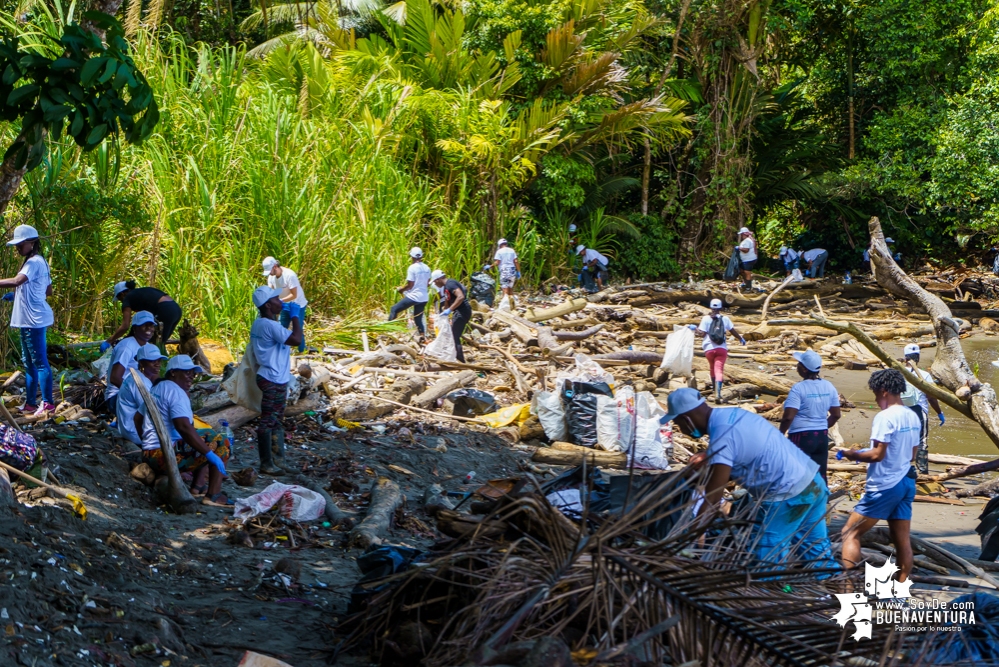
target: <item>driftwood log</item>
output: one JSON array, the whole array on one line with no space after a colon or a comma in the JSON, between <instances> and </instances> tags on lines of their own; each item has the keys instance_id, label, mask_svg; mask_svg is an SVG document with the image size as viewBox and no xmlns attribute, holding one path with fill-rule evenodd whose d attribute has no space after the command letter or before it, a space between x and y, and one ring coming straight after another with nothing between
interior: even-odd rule
<instances>
[{"instance_id":1,"label":"driftwood log","mask_svg":"<svg viewBox=\"0 0 999 667\"><path fill-rule=\"evenodd\" d=\"M572 299L552 308L536 310L530 307L526 311L525 319L535 323L544 321L569 314L585 308L588 303L587 298Z\"/></svg>"},{"instance_id":2,"label":"driftwood log","mask_svg":"<svg viewBox=\"0 0 999 667\"><path fill-rule=\"evenodd\" d=\"M584 461L589 465L607 468L622 469L627 468L627 455L623 453L609 452L570 445L571 449L565 449L554 446L538 448L532 457L533 462L553 465L574 466L582 465ZM558 445L566 445L570 443L554 443Z\"/></svg>"},{"instance_id":3,"label":"driftwood log","mask_svg":"<svg viewBox=\"0 0 999 667\"><path fill-rule=\"evenodd\" d=\"M601 323L578 332L572 331L554 331L554 336L557 341L577 341L582 340L594 335L603 329L605 325Z\"/></svg>"},{"instance_id":4,"label":"driftwood log","mask_svg":"<svg viewBox=\"0 0 999 667\"><path fill-rule=\"evenodd\" d=\"M396 510L402 501L402 495L399 486L393 481L386 477L380 477L373 484L371 488L371 497L366 516L351 532L350 545L366 549L372 545L381 544L381 535L390 528Z\"/></svg>"},{"instance_id":5,"label":"driftwood log","mask_svg":"<svg viewBox=\"0 0 999 667\"><path fill-rule=\"evenodd\" d=\"M167 468L167 476L169 487L167 501L173 511L178 514L196 513L201 506L192 496L180 475L173 446L169 436L169 432L154 399L142 380L137 369L132 368L130 372L146 407L146 411L153 424L159 440L165 464Z\"/></svg>"},{"instance_id":6,"label":"driftwood log","mask_svg":"<svg viewBox=\"0 0 999 667\"><path fill-rule=\"evenodd\" d=\"M438 399L442 398L452 391L475 381L477 375L474 371L466 370L438 381L410 401L413 406L425 408L436 403Z\"/></svg>"},{"instance_id":7,"label":"driftwood log","mask_svg":"<svg viewBox=\"0 0 999 667\"><path fill-rule=\"evenodd\" d=\"M330 521L333 526L342 526L350 529L353 525L353 515L342 510L338 507L331 497L318 483L302 474L296 476L296 483L319 494L324 498L326 505L324 516Z\"/></svg>"}]
</instances>

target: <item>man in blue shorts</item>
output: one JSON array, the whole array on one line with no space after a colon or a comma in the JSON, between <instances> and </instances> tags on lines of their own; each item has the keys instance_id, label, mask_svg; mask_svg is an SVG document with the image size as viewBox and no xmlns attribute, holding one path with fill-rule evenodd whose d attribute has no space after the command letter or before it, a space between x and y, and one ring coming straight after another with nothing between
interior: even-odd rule
<instances>
[{"instance_id":1,"label":"man in blue shorts","mask_svg":"<svg viewBox=\"0 0 999 667\"><path fill-rule=\"evenodd\" d=\"M913 566L913 553L910 541L910 529L917 474L913 464L920 441L921 423L915 413L903 405L901 395L906 389L905 377L898 370L888 369L872 373L868 384L881 411L875 416L872 428L870 448L862 450L845 450L838 453L836 458L868 463L866 491L842 530L842 564L845 569L857 567L862 560L860 537L881 520L887 520L892 542L896 550L899 582L906 581Z\"/></svg>"}]
</instances>

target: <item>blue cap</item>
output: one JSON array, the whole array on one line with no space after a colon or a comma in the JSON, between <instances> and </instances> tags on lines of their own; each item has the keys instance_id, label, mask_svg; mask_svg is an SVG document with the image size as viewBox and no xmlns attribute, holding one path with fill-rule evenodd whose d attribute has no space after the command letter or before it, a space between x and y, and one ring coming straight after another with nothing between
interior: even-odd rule
<instances>
[{"instance_id":1,"label":"blue cap","mask_svg":"<svg viewBox=\"0 0 999 667\"><path fill-rule=\"evenodd\" d=\"M151 323L155 324L155 318L152 313L145 311L138 311L133 314L131 321L131 326L137 326Z\"/></svg>"},{"instance_id":2,"label":"blue cap","mask_svg":"<svg viewBox=\"0 0 999 667\"><path fill-rule=\"evenodd\" d=\"M820 355L812 350L810 349L804 352L795 352L791 355L808 370L812 372L817 372L821 369L822 363L822 359Z\"/></svg>"},{"instance_id":3,"label":"blue cap","mask_svg":"<svg viewBox=\"0 0 999 667\"><path fill-rule=\"evenodd\" d=\"M674 420L678 416L684 414L693 410L706 402L702 395L695 389L687 387L676 390L669 394L667 401L667 413L659 420L662 425Z\"/></svg>"}]
</instances>

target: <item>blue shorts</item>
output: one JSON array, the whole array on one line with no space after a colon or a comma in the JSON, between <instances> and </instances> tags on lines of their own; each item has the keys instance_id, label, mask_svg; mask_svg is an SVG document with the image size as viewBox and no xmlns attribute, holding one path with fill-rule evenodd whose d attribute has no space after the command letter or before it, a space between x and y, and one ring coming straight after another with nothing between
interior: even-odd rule
<instances>
[{"instance_id":1,"label":"blue shorts","mask_svg":"<svg viewBox=\"0 0 999 667\"><path fill-rule=\"evenodd\" d=\"M916 488L916 480L907 475L892 488L874 492L867 491L854 509L855 512L869 518L889 520L912 520L912 509Z\"/></svg>"}]
</instances>

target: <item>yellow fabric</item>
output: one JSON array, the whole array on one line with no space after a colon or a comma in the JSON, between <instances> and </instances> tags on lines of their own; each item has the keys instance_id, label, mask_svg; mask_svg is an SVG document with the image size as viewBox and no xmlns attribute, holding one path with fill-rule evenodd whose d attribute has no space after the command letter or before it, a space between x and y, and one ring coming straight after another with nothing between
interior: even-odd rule
<instances>
[{"instance_id":1,"label":"yellow fabric","mask_svg":"<svg viewBox=\"0 0 999 667\"><path fill-rule=\"evenodd\" d=\"M477 417L477 420L484 422L493 428L498 428L510 425L515 422L519 425L526 421L530 416L530 403L522 403L509 406L493 413Z\"/></svg>"}]
</instances>

